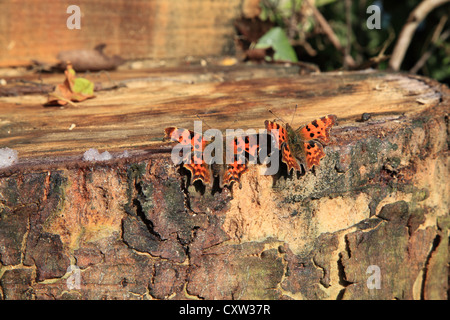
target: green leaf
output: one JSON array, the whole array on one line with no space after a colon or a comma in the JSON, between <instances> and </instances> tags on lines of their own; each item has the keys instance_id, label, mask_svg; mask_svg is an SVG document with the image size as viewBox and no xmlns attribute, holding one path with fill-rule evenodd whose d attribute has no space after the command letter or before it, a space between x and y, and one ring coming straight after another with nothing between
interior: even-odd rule
<instances>
[{"instance_id":1,"label":"green leaf","mask_svg":"<svg viewBox=\"0 0 450 320\"><path fill-rule=\"evenodd\" d=\"M316 0L315 2L315 6L318 7L323 6L336 1L337 0Z\"/></svg>"},{"instance_id":2,"label":"green leaf","mask_svg":"<svg viewBox=\"0 0 450 320\"><path fill-rule=\"evenodd\" d=\"M266 49L267 48L272 47L275 53L274 56L274 60L297 62L298 60L295 52L289 41L289 40L285 33L281 27L275 27L271 29L265 34L261 37L255 47L256 48Z\"/></svg>"},{"instance_id":3,"label":"green leaf","mask_svg":"<svg viewBox=\"0 0 450 320\"><path fill-rule=\"evenodd\" d=\"M74 81L73 91L77 93L80 93L84 95L93 95L94 88L94 84L90 81L84 78L76 78Z\"/></svg>"},{"instance_id":4,"label":"green leaf","mask_svg":"<svg viewBox=\"0 0 450 320\"><path fill-rule=\"evenodd\" d=\"M262 6L261 8L261 12L259 16L259 18L263 21L267 21L265 20L269 19L269 11L266 7Z\"/></svg>"}]
</instances>

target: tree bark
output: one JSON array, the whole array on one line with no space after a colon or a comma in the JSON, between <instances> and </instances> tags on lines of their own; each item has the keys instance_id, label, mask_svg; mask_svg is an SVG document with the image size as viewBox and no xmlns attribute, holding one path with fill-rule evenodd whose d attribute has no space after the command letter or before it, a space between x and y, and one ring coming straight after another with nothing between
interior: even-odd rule
<instances>
[{"instance_id":1,"label":"tree bark","mask_svg":"<svg viewBox=\"0 0 450 320\"><path fill-rule=\"evenodd\" d=\"M448 111L450 104L449 88L426 78L383 72L343 72L298 76L296 67L216 67L111 73L112 80L125 82L129 87L98 93L96 98L80 103L78 107L45 108L40 105L47 99L44 95L0 98L0 143L19 152L19 162L0 171L0 297L4 299L422 299L446 299L448 290L449 234L449 137ZM242 179L242 186L214 192L209 188L184 187L184 178L170 158L172 144L161 142L165 126L192 128L198 116L212 128L264 128L264 120L273 118L268 109L290 121L295 104L299 105L294 121L295 127L327 114L337 114L339 123L332 129L332 141L325 149L326 156L316 170L297 177L260 175L261 165L252 166ZM109 150L112 160L92 162L82 160L83 152L90 148ZM59 83L61 76L49 75L43 81L50 84Z\"/></svg>"}]
</instances>

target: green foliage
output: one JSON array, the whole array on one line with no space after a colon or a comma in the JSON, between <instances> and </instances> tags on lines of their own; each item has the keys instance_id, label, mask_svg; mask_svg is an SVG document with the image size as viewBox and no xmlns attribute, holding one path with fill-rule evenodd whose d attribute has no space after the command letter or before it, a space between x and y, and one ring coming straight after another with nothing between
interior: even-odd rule
<instances>
[{"instance_id":1,"label":"green foliage","mask_svg":"<svg viewBox=\"0 0 450 320\"><path fill-rule=\"evenodd\" d=\"M284 27L284 23L285 19L289 17L293 14L293 10L296 10L301 4L303 0L263 0L261 7L262 9L260 17L263 21L268 19L278 25ZM293 5L295 6L293 9Z\"/></svg>"},{"instance_id":2,"label":"green foliage","mask_svg":"<svg viewBox=\"0 0 450 320\"><path fill-rule=\"evenodd\" d=\"M337 0L316 0L315 3L316 7L320 7L334 2Z\"/></svg>"},{"instance_id":3,"label":"green foliage","mask_svg":"<svg viewBox=\"0 0 450 320\"><path fill-rule=\"evenodd\" d=\"M295 52L289 41L289 40L285 33L281 27L274 27L261 37L255 47L256 48L261 48L263 49L271 47L275 52L274 56L274 60L283 61L298 62L297 57Z\"/></svg>"},{"instance_id":4,"label":"green foliage","mask_svg":"<svg viewBox=\"0 0 450 320\"><path fill-rule=\"evenodd\" d=\"M450 78L450 43L445 43L437 50L435 54L431 56L427 62L426 68L426 72L428 72L431 77L439 81L443 81Z\"/></svg>"},{"instance_id":5,"label":"green foliage","mask_svg":"<svg viewBox=\"0 0 450 320\"><path fill-rule=\"evenodd\" d=\"M381 57L383 53L385 59L373 67L381 69L387 68L387 62L400 33L410 14L422 0L391 1L381 0L369 0L351 1L350 16L350 21L347 22L346 1L326 0L312 1L331 27L344 49L350 41L350 54L358 65L362 65L371 59ZM316 64L323 71L339 69L343 67L343 53L335 48L313 15L310 7L305 0L261 0L260 4L262 9L260 19L264 21L269 20L276 26L284 30L283 34L291 44L296 55L299 60ZM407 71L411 69L427 50L431 49L430 39L440 20L445 14L449 18L443 28L443 32L450 29L450 2L430 12L426 18L417 29L401 66L402 70ZM432 55L418 73L434 78L445 83L450 83L450 45L448 38L446 42L437 43ZM368 29L367 20L372 13L367 14L367 8L371 5L377 5L381 10L381 29ZM348 34L348 23L353 33ZM281 31L276 32L281 35Z\"/></svg>"}]
</instances>

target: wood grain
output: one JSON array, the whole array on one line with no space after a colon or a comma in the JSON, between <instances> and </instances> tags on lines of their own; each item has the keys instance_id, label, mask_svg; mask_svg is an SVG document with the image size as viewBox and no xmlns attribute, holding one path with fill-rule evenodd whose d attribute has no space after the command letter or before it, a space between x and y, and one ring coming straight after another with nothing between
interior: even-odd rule
<instances>
[{"instance_id":1,"label":"wood grain","mask_svg":"<svg viewBox=\"0 0 450 320\"><path fill-rule=\"evenodd\" d=\"M239 15L239 0L225 1L197 0L191 1L175 0L127 1L129 0L110 1L102 0L93 2L85 0L77 1L82 14L80 30L71 30L67 28L66 21L70 15L66 13L68 3L56 0L44 1L35 0L21 1L0 1L0 66L22 65L29 64L32 59L51 63L56 62L56 55L63 50L90 49L101 43L108 44L104 52L109 55L117 54L126 59L183 59L187 56L216 56L227 53L231 53L234 49L233 39L234 35L232 20Z\"/></svg>"},{"instance_id":2,"label":"wood grain","mask_svg":"<svg viewBox=\"0 0 450 320\"><path fill-rule=\"evenodd\" d=\"M113 152L127 150L147 150L160 146L164 128L168 126L177 126L193 129L193 122L200 119L204 121L204 131L209 127L221 129L264 129L264 120L274 118L267 110L272 110L286 121L291 122L295 104L299 107L294 118L294 126L298 126L326 114L336 114L341 125L360 118L363 113L369 113L376 117L381 117L391 114L417 114L439 101L439 94L419 80L400 75L369 72L322 74L299 76L296 68L275 67L267 68L238 66L234 67L189 68L185 69L164 69L149 71L112 72L108 75L114 83L126 83L127 88L96 93L96 98L81 103L76 107L46 108L41 105L46 101L46 95L36 95L0 98L1 125L0 130L0 146L17 150L21 158L52 158L56 160L62 156L73 156L78 159L89 147ZM55 84L63 80L63 75L51 75L43 78L44 83ZM92 81L99 81L106 85L112 82L103 74L89 76ZM75 128L69 130L73 123Z\"/></svg>"}]
</instances>

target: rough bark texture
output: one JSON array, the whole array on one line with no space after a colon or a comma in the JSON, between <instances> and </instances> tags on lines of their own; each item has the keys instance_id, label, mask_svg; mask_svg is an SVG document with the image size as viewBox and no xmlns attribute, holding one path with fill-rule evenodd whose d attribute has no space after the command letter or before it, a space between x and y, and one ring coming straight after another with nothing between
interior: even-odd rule
<instances>
[{"instance_id":1,"label":"rough bark texture","mask_svg":"<svg viewBox=\"0 0 450 320\"><path fill-rule=\"evenodd\" d=\"M77 108L44 110L23 97L4 98L1 105L7 110L20 99L20 108L37 116L22 120L14 139L2 130L3 144L25 156L17 164L0 172L0 296L4 299L289 299L446 299L448 294L449 230L449 137L448 111L450 104L448 88L426 79L393 74L363 73L304 75L284 74L277 77L239 76L221 73L222 79L168 86L169 93L162 93L157 84L123 89L113 93L103 93ZM260 166L254 166L243 176L241 188L212 193L209 187L202 192L194 187L184 188L184 179L170 160L170 146L156 141L167 124L191 127L196 113L208 114L208 125L224 129L232 117L240 119L232 128L262 127L265 118L273 118L266 111L266 105L288 119L296 102L300 104L297 124L333 112L339 117L339 125L332 130L333 141L325 150L327 155L319 168L300 177L264 176L259 174ZM81 124L77 135L59 128L82 119L82 109L87 114L107 112L109 121L96 121L98 128L90 141L92 147L102 146L113 153L128 148L131 157L96 163L80 161L84 134L90 126ZM32 119L54 116L51 128L39 127L37 134L26 127L35 125ZM71 264L80 268L80 288L68 289ZM368 285L373 274L368 266L378 266L380 273L380 290ZM2 125L15 129L19 118L9 114ZM143 150L132 151L143 147L145 134L154 141ZM53 143L45 142L52 129L58 133ZM146 120L151 128L144 134L138 132ZM359 121L363 112L370 112L373 116L366 121ZM138 112L145 97L149 112ZM118 134L120 126L129 125L127 134ZM23 143L27 133L32 146ZM178 105L178 113L173 112L170 105ZM115 107L127 101L123 108ZM136 116L143 120L134 123Z\"/></svg>"}]
</instances>

